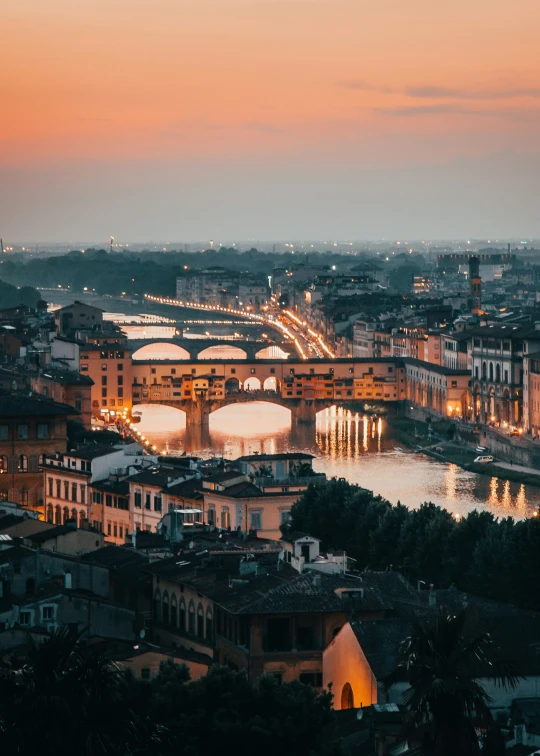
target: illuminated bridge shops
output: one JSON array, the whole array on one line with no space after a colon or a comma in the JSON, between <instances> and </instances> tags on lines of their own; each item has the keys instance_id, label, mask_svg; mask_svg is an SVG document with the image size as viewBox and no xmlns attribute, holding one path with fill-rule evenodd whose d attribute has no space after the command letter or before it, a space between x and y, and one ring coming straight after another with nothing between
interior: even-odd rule
<instances>
[{"instance_id":1,"label":"illuminated bridge shops","mask_svg":"<svg viewBox=\"0 0 540 756\"><path fill-rule=\"evenodd\" d=\"M408 401L442 415L461 416L467 406L468 374L406 358L385 358L373 359L344 358L340 359L287 360L234 359L188 360L132 360L132 402L134 407L139 404L159 404L175 407L186 412L186 426L208 427L210 413L230 404L253 401L265 401L290 408L292 424L313 423L317 412L330 406L358 402L372 404Z\"/></svg>"}]
</instances>

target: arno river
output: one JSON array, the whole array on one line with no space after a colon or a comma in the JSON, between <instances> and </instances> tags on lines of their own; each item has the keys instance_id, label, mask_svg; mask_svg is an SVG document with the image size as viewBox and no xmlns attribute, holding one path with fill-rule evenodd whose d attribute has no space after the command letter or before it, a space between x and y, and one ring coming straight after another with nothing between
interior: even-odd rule
<instances>
[{"instance_id":1,"label":"arno river","mask_svg":"<svg viewBox=\"0 0 540 756\"><path fill-rule=\"evenodd\" d=\"M255 402L250 404L230 405L210 415L210 432L206 438L186 433L184 414L177 410L159 406L136 407L143 414L138 429L161 450L210 456L223 456L229 460L245 454L303 450L315 454L314 469L324 472L330 477L341 477L374 491L394 503L399 501L409 507L416 507L424 501L432 501L454 513L463 515L474 509L490 511L499 516L526 517L540 506L540 489L469 472L453 464L439 462L423 455L403 451L392 437L391 421L382 418L374 421L370 418L333 409L318 414L315 428L291 429L289 411L276 405Z\"/></svg>"},{"instance_id":2,"label":"arno river","mask_svg":"<svg viewBox=\"0 0 540 756\"><path fill-rule=\"evenodd\" d=\"M291 430L289 410L275 405L258 402L249 404L228 405L210 416L210 432L206 438L186 432L184 412L161 406L135 407L143 416L137 428L161 450L205 456L223 456L229 459L257 452L307 451L315 455L314 469L326 473L328 477L340 477L374 491L394 503L398 501L409 507L416 507L425 501L431 501L457 514L463 515L474 509L491 511L498 516L527 517L540 508L540 487L524 485L466 471L453 464L439 462L422 454L406 453L392 436L391 422L383 418L374 423L367 417L330 410L318 414L316 427L309 430L305 427ZM170 336L168 329L142 325L123 327L131 338ZM188 317L194 320L211 319L211 315L197 311L164 307L153 309L169 317ZM98 300L79 294L79 298L107 309L116 309L118 302L110 299ZM207 326L193 324L186 330L200 338L207 330ZM229 332L240 331L243 337L253 338L253 330L236 324ZM55 299L63 305L73 301L73 294L65 292L60 295L55 292ZM119 309L132 313L141 312L141 305L129 305L123 300ZM167 346L161 345L164 351L157 350L155 357L167 357ZM209 324L212 335L225 329Z\"/></svg>"}]
</instances>

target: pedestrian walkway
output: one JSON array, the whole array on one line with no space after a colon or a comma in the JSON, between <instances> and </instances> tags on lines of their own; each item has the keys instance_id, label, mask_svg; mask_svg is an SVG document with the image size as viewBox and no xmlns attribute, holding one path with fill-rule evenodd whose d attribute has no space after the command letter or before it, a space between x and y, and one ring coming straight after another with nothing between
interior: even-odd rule
<instances>
[{"instance_id":1,"label":"pedestrian walkway","mask_svg":"<svg viewBox=\"0 0 540 756\"><path fill-rule=\"evenodd\" d=\"M524 473L534 475L540 476L540 469L524 466L518 464L514 464L501 462L493 463L493 466Z\"/></svg>"}]
</instances>

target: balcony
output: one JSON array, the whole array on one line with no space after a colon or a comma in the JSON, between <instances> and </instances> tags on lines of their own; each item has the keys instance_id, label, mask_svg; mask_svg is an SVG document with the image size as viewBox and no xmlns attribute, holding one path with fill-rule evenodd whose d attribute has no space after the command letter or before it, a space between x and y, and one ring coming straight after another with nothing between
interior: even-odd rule
<instances>
[{"instance_id":1,"label":"balcony","mask_svg":"<svg viewBox=\"0 0 540 756\"><path fill-rule=\"evenodd\" d=\"M310 476L305 476L281 478L258 476L253 479L254 484L262 489L278 487L288 487L307 486L311 484L324 483L326 480L326 473L315 473Z\"/></svg>"}]
</instances>

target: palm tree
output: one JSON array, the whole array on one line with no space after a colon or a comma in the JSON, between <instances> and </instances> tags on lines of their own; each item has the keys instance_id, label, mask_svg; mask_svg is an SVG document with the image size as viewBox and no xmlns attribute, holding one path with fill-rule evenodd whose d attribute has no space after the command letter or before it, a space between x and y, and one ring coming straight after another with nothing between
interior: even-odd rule
<instances>
[{"instance_id":1,"label":"palm tree","mask_svg":"<svg viewBox=\"0 0 540 756\"><path fill-rule=\"evenodd\" d=\"M495 682L504 687L514 688L518 681L506 665L495 662L495 648L491 637L486 632L475 635L469 632L473 612L470 607L466 607L455 616L438 615L434 620L426 624L415 622L410 636L405 640L400 649L400 660L396 669L386 681L386 687L404 679L410 684L403 697L410 716L410 725L418 732L425 732L427 752L436 756L476 756L481 753L476 728L489 733L495 726L489 708L490 699L477 678L487 666L494 672L499 667Z\"/></svg>"},{"instance_id":2,"label":"palm tree","mask_svg":"<svg viewBox=\"0 0 540 756\"><path fill-rule=\"evenodd\" d=\"M22 663L13 658L0 672L0 737L6 752L20 754L53 753L57 756L67 756L75 753L90 756L133 752L145 736L153 743L154 734L150 725L141 717L134 714L130 705L132 694L129 677L102 654L82 645L79 637L63 628L54 632L42 643L37 643L31 636L27 636Z\"/></svg>"}]
</instances>

